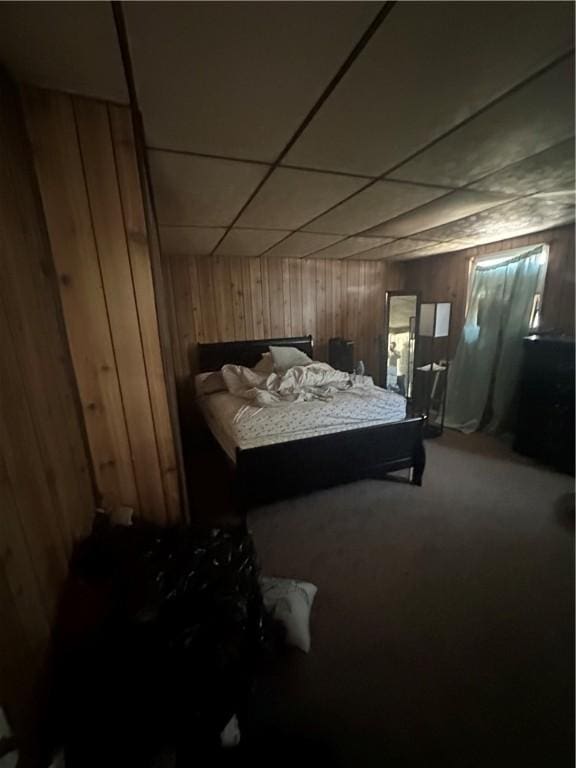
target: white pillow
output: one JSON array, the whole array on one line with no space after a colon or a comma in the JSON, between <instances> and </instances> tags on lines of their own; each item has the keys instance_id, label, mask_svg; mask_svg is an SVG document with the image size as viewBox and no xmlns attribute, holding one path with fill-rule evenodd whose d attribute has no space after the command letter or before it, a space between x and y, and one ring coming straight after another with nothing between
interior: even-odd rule
<instances>
[{"instance_id":1,"label":"white pillow","mask_svg":"<svg viewBox=\"0 0 576 768\"><path fill-rule=\"evenodd\" d=\"M300 350L295 347L273 346L269 347L275 370L284 371L294 366L305 366L313 363L313 360Z\"/></svg>"},{"instance_id":2,"label":"white pillow","mask_svg":"<svg viewBox=\"0 0 576 768\"><path fill-rule=\"evenodd\" d=\"M266 577L260 579L264 605L268 612L285 626L287 643L299 648L306 653L309 652L311 643L309 623L311 609L317 590L316 586L308 582L290 579Z\"/></svg>"},{"instance_id":3,"label":"white pillow","mask_svg":"<svg viewBox=\"0 0 576 768\"><path fill-rule=\"evenodd\" d=\"M227 389L225 382L220 371L216 371L212 372L207 372L196 375L195 380L196 395L199 396L206 395L221 391L226 391Z\"/></svg>"},{"instance_id":4,"label":"white pillow","mask_svg":"<svg viewBox=\"0 0 576 768\"><path fill-rule=\"evenodd\" d=\"M222 747L227 748L235 747L240 743L241 737L241 733L237 715L233 715L228 723L220 734L220 740Z\"/></svg>"},{"instance_id":5,"label":"white pillow","mask_svg":"<svg viewBox=\"0 0 576 768\"><path fill-rule=\"evenodd\" d=\"M267 352L262 354L260 359L253 369L256 372L266 374L268 375L274 371L274 365L271 353Z\"/></svg>"}]
</instances>

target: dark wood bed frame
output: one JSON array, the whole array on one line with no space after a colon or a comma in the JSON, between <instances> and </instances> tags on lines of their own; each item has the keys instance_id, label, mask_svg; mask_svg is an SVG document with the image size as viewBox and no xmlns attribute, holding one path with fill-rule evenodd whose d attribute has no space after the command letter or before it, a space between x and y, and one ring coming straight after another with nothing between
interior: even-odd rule
<instances>
[{"instance_id":1,"label":"dark wood bed frame","mask_svg":"<svg viewBox=\"0 0 576 768\"><path fill-rule=\"evenodd\" d=\"M284 498L361 479L386 477L389 473L404 469L410 469L410 478L393 477L394 480L408 482L420 486L425 468L425 452L423 444L423 417L416 417L397 422L351 430L243 450L236 448L235 480L238 504L242 510ZM311 336L300 337L198 344L199 372L219 370L226 363L253 367L270 345L296 347L313 358L313 342Z\"/></svg>"}]
</instances>

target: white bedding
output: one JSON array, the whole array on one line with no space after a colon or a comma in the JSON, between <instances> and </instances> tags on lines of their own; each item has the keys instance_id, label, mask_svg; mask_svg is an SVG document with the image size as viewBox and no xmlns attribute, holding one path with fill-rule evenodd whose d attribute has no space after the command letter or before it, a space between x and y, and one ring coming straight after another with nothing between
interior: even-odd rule
<instances>
[{"instance_id":1,"label":"white bedding","mask_svg":"<svg viewBox=\"0 0 576 768\"><path fill-rule=\"evenodd\" d=\"M198 402L214 435L228 455L234 460L236 448L245 449L404 420L406 413L406 401L402 396L377 387L367 378L344 390L333 390L327 395L330 399L295 400L293 392L289 400L276 400L273 405L261 406L227 391L200 396Z\"/></svg>"},{"instance_id":2,"label":"white bedding","mask_svg":"<svg viewBox=\"0 0 576 768\"><path fill-rule=\"evenodd\" d=\"M371 377L352 374L337 370L326 363L312 361L310 364L296 365L282 371L274 371L268 374L238 365L227 364L222 367L221 374L225 385L230 393L259 406L276 407L291 402L304 402L312 400L327 400L344 391L354 391L360 393L365 390L375 388Z\"/></svg>"}]
</instances>

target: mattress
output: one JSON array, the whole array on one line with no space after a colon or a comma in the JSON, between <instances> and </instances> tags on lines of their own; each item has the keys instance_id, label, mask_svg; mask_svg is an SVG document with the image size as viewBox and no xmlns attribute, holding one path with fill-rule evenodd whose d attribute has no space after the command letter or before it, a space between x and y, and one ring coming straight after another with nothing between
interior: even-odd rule
<instances>
[{"instance_id":1,"label":"mattress","mask_svg":"<svg viewBox=\"0 0 576 768\"><path fill-rule=\"evenodd\" d=\"M227 392L219 392L199 397L198 403L213 434L229 457L234 461L237 447L242 450L377 425L402 421L406 416L406 401L404 397L377 387L361 392L339 392L329 401L315 400L307 402L283 403L273 407L256 407Z\"/></svg>"}]
</instances>

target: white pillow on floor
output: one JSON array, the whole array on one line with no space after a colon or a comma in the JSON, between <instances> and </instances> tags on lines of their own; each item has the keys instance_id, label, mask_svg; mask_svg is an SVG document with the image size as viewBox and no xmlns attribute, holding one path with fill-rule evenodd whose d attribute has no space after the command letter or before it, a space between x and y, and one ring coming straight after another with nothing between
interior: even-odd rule
<instances>
[{"instance_id":1,"label":"white pillow on floor","mask_svg":"<svg viewBox=\"0 0 576 768\"><path fill-rule=\"evenodd\" d=\"M238 745L241 739L241 733L237 715L234 714L220 735L220 741L222 746L226 748L234 747Z\"/></svg>"},{"instance_id":2,"label":"white pillow on floor","mask_svg":"<svg viewBox=\"0 0 576 768\"><path fill-rule=\"evenodd\" d=\"M308 582L290 579L267 577L261 577L261 584L264 606L273 617L285 626L287 643L296 647L307 653L309 652L311 643L309 622L311 609L317 590L316 586Z\"/></svg>"}]
</instances>

